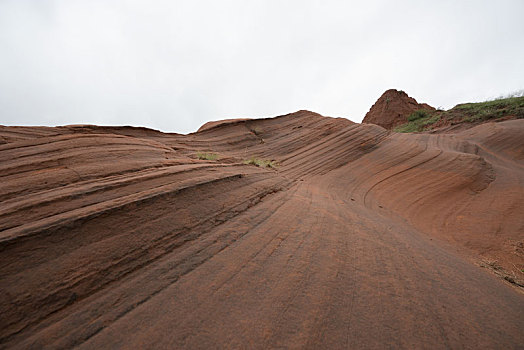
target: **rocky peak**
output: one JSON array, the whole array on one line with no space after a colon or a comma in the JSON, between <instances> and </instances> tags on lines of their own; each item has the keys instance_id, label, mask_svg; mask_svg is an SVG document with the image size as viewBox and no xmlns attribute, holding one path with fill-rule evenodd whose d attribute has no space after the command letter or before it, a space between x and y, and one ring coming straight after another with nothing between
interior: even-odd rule
<instances>
[{"instance_id":1,"label":"rocky peak","mask_svg":"<svg viewBox=\"0 0 524 350\"><path fill-rule=\"evenodd\" d=\"M416 110L426 109L424 110L434 110L434 108L425 103L418 103L414 98L410 97L402 90L390 89L383 93L381 97L377 100L363 119L363 123L370 123L382 126L387 129L391 129L407 122L407 117Z\"/></svg>"}]
</instances>

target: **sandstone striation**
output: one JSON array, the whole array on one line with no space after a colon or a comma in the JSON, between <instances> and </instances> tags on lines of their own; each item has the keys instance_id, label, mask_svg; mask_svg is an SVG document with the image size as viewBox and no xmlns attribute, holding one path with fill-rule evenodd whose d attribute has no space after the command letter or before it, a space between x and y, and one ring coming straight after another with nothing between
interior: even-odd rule
<instances>
[{"instance_id":1,"label":"sandstone striation","mask_svg":"<svg viewBox=\"0 0 524 350\"><path fill-rule=\"evenodd\" d=\"M278 117L210 123L192 135L170 134L144 128L87 126L43 127L0 127L0 303L0 347L16 349L187 348L517 348L524 343L524 298L519 285L524 267L524 119L482 124L456 133L397 134L375 124L357 124L342 118L328 118L306 110ZM399 119L421 106L402 92L387 91L367 115L367 123L393 111ZM272 161L276 168L263 168L243 163L248 157ZM198 152L215 153L218 159L199 159ZM385 110L385 98L401 96Z\"/></svg>"}]
</instances>

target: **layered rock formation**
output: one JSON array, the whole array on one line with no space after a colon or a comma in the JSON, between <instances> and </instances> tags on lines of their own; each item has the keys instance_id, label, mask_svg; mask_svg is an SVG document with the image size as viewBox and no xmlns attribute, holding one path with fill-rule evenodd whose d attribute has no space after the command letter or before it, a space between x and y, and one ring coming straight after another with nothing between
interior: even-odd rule
<instances>
[{"instance_id":1,"label":"layered rock formation","mask_svg":"<svg viewBox=\"0 0 524 350\"><path fill-rule=\"evenodd\" d=\"M4 348L223 348L311 347L316 348L516 348L524 343L523 294L517 290L524 266L523 242L524 222L524 119L485 124L454 134L396 134L374 124L359 124L304 111L273 118L210 123L191 135L167 134L145 128L80 126L50 128L28 127L0 127L0 167L0 346ZM260 168L243 162L253 157L278 163L277 169ZM198 151L217 154L218 160L198 159Z\"/></svg>"}]
</instances>

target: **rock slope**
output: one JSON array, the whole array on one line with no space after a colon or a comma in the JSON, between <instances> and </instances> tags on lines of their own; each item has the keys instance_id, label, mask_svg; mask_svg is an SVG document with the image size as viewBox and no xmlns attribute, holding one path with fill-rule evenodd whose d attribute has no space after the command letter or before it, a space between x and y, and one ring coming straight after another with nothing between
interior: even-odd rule
<instances>
[{"instance_id":1,"label":"rock slope","mask_svg":"<svg viewBox=\"0 0 524 350\"><path fill-rule=\"evenodd\" d=\"M414 112L420 110L434 111L436 109L425 103L419 103L413 98L408 96L405 92L394 89L389 89L383 93L380 97L370 109L363 119L362 123L370 123L378 125L390 130L397 126L401 125L407 122L407 117Z\"/></svg>"},{"instance_id":2,"label":"rock slope","mask_svg":"<svg viewBox=\"0 0 524 350\"><path fill-rule=\"evenodd\" d=\"M0 347L17 349L184 348L385 348L517 348L524 343L524 298L518 287L524 267L524 119L490 123L452 134L396 134L374 124L359 124L304 111L273 118L209 123L198 132L189 135L167 134L145 128L81 126L56 127L0 127L0 167ZM277 169L260 168L243 162L251 157L278 162ZM198 151L218 154L218 160L198 159Z\"/></svg>"}]
</instances>

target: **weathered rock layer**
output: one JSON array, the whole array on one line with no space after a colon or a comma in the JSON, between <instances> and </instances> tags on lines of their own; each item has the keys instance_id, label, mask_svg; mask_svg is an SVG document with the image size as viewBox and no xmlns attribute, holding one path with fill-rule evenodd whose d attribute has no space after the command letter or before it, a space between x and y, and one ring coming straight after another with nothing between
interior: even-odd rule
<instances>
[{"instance_id":1,"label":"weathered rock layer","mask_svg":"<svg viewBox=\"0 0 524 350\"><path fill-rule=\"evenodd\" d=\"M397 134L375 125L324 117L306 110L276 118L214 122L189 135L167 134L143 128L80 126L49 128L27 127L2 127L0 151L0 346L6 348L240 348L306 347L327 348L516 348L524 342L524 297L515 287L476 265L482 260L517 281L523 276L524 120L489 123L455 134ZM279 162L277 170L243 164L243 160L253 157ZM197 151L216 152L218 160L199 160Z\"/></svg>"}]
</instances>

